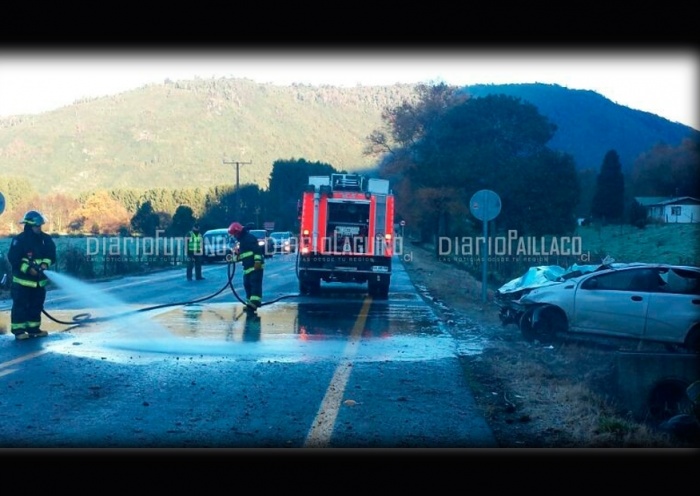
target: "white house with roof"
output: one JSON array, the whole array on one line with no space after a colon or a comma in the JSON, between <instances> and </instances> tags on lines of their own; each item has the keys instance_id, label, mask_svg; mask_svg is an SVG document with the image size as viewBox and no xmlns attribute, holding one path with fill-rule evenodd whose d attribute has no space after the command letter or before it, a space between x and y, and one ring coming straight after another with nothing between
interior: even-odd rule
<instances>
[{"instance_id":1,"label":"white house with roof","mask_svg":"<svg viewBox=\"0 0 700 496\"><path fill-rule=\"evenodd\" d=\"M646 208L647 212L647 218L652 221L667 223L696 223L700 222L700 199L687 196L681 197L635 197L635 201Z\"/></svg>"}]
</instances>

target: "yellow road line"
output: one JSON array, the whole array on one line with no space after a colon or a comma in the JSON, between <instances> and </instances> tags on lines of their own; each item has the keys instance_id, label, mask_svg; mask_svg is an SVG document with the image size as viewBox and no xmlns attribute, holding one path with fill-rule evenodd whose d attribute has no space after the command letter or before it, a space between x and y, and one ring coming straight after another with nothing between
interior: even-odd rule
<instances>
[{"instance_id":1,"label":"yellow road line","mask_svg":"<svg viewBox=\"0 0 700 496\"><path fill-rule=\"evenodd\" d=\"M345 347L342 358L336 369L305 442L304 447L328 447L344 392L353 366L352 358L356 355L359 343L365 324L372 299L368 297L365 300L348 342Z\"/></svg>"}]
</instances>

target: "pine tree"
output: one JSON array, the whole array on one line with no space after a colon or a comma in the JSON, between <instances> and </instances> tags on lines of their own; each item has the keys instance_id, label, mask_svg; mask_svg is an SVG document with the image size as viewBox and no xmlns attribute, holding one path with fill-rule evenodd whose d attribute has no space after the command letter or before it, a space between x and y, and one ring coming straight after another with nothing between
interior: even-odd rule
<instances>
[{"instance_id":1,"label":"pine tree","mask_svg":"<svg viewBox=\"0 0 700 496\"><path fill-rule=\"evenodd\" d=\"M591 207L591 214L594 219L606 222L618 222L623 219L624 209L624 178L618 153L614 150L611 150L606 153L600 172L597 177L596 188Z\"/></svg>"}]
</instances>

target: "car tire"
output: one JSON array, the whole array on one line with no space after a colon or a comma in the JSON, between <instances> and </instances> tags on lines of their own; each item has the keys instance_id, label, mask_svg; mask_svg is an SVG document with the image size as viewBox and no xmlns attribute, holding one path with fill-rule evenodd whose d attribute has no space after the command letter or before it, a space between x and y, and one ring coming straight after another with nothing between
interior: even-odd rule
<instances>
[{"instance_id":1,"label":"car tire","mask_svg":"<svg viewBox=\"0 0 700 496\"><path fill-rule=\"evenodd\" d=\"M551 309L544 309L541 312L537 321L534 326L534 330L537 338L541 343L549 344L555 342L557 337L557 333L565 330L566 326L565 319L557 310Z\"/></svg>"},{"instance_id":2,"label":"car tire","mask_svg":"<svg viewBox=\"0 0 700 496\"><path fill-rule=\"evenodd\" d=\"M536 338L536 334L532 324L533 308L524 312L521 317L519 321L519 326L521 334L525 341L529 342L533 342Z\"/></svg>"},{"instance_id":3,"label":"car tire","mask_svg":"<svg viewBox=\"0 0 700 496\"><path fill-rule=\"evenodd\" d=\"M549 344L556 341L557 333L566 330L566 323L565 319L558 310L551 308L545 308L539 310L537 321L533 323L533 318L535 309L530 309L525 312L520 319L519 325L523 338L530 343L536 340L544 344Z\"/></svg>"},{"instance_id":4,"label":"car tire","mask_svg":"<svg viewBox=\"0 0 700 496\"><path fill-rule=\"evenodd\" d=\"M689 332L686 338L684 346L685 351L693 353L700 354L700 327L696 326Z\"/></svg>"}]
</instances>

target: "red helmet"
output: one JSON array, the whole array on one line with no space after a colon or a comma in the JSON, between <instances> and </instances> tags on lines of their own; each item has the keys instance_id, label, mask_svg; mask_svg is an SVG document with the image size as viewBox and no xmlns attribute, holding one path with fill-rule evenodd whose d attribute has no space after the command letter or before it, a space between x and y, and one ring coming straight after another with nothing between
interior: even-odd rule
<instances>
[{"instance_id":1,"label":"red helmet","mask_svg":"<svg viewBox=\"0 0 700 496\"><path fill-rule=\"evenodd\" d=\"M237 236L242 232L243 228L241 224L237 222L233 222L228 228L228 232L230 235Z\"/></svg>"}]
</instances>

